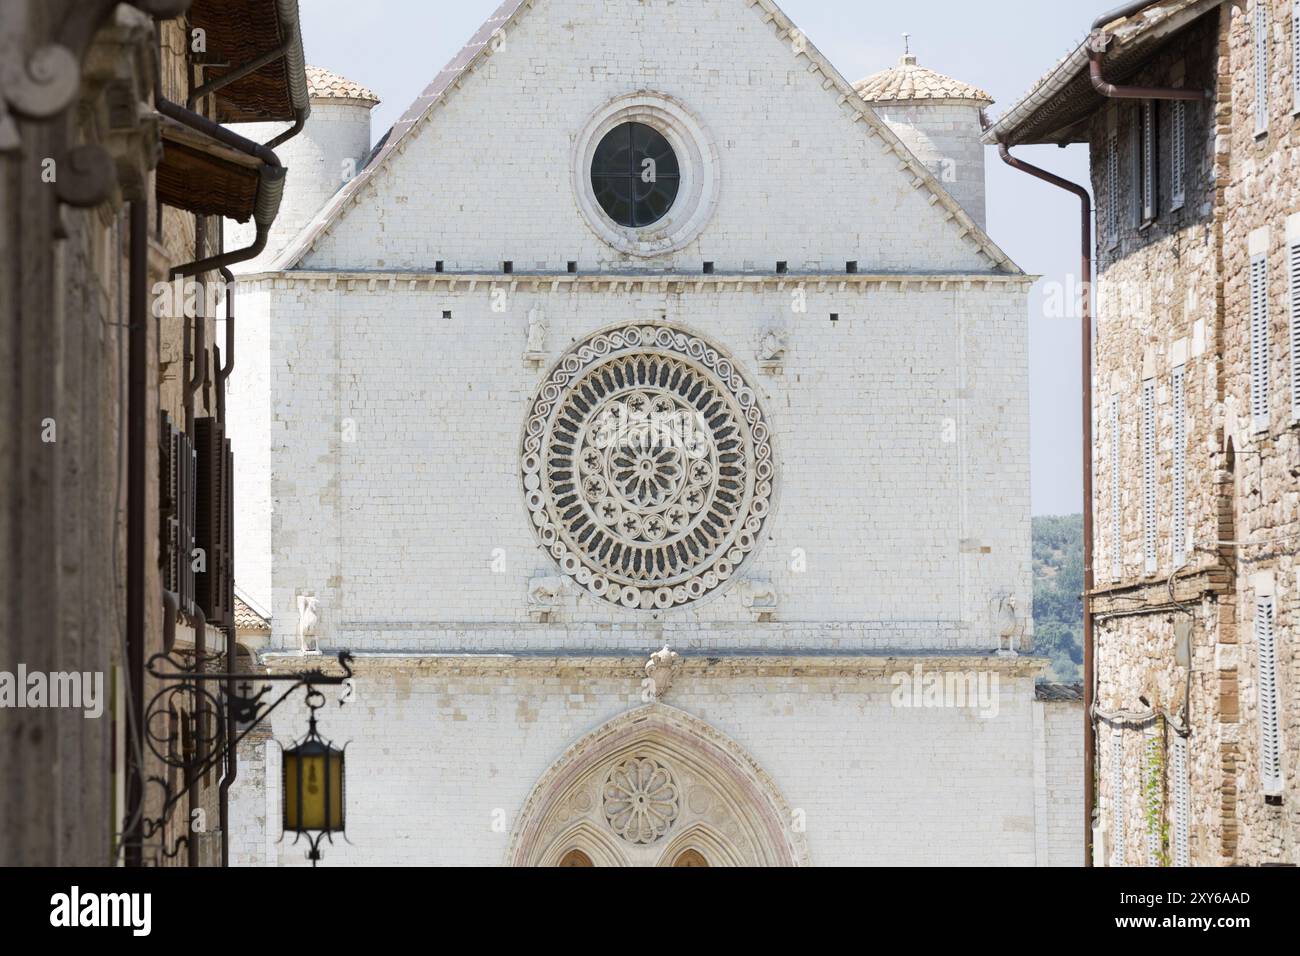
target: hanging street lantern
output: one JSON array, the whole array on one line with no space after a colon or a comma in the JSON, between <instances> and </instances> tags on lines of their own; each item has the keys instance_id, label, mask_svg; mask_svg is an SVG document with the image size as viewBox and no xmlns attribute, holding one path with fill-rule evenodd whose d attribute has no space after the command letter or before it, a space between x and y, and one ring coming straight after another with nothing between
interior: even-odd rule
<instances>
[{"instance_id":1,"label":"hanging street lantern","mask_svg":"<svg viewBox=\"0 0 1300 956\"><path fill-rule=\"evenodd\" d=\"M292 748L282 750L283 833L295 833L295 844L305 836L310 846L308 857L314 867L321 858L319 846L322 837L333 843L332 834L345 832L345 751L334 747L320 735L317 729L316 711L325 704L324 696L314 689L308 694L307 705L311 711L308 734Z\"/></svg>"}]
</instances>

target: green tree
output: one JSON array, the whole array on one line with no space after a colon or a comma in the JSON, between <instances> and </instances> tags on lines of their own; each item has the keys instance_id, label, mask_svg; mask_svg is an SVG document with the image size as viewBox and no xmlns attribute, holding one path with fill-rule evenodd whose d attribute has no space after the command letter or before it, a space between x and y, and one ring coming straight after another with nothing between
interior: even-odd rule
<instances>
[{"instance_id":1,"label":"green tree","mask_svg":"<svg viewBox=\"0 0 1300 956\"><path fill-rule=\"evenodd\" d=\"M1083 563L1082 556L1082 515L1041 516L1032 518L1033 602L1036 653L1049 658L1051 665L1046 679L1069 683L1081 680Z\"/></svg>"}]
</instances>

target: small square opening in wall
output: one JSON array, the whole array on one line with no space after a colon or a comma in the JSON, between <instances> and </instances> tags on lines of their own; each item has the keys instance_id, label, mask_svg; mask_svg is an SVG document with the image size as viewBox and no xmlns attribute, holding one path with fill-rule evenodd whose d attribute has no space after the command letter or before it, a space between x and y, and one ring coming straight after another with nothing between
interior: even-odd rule
<instances>
[{"instance_id":1,"label":"small square opening in wall","mask_svg":"<svg viewBox=\"0 0 1300 956\"><path fill-rule=\"evenodd\" d=\"M450 320L452 317L452 310L442 310L442 318L445 320Z\"/></svg>"},{"instance_id":2,"label":"small square opening in wall","mask_svg":"<svg viewBox=\"0 0 1300 956\"><path fill-rule=\"evenodd\" d=\"M838 323L840 318L840 313L830 313L830 323L834 324Z\"/></svg>"},{"instance_id":3,"label":"small square opening in wall","mask_svg":"<svg viewBox=\"0 0 1300 956\"><path fill-rule=\"evenodd\" d=\"M778 261L776 264L776 274L784 274L788 273L788 261Z\"/></svg>"},{"instance_id":4,"label":"small square opening in wall","mask_svg":"<svg viewBox=\"0 0 1300 956\"><path fill-rule=\"evenodd\" d=\"M857 261L847 261L845 267L846 274L857 274L859 270L858 263Z\"/></svg>"},{"instance_id":5,"label":"small square opening in wall","mask_svg":"<svg viewBox=\"0 0 1300 956\"><path fill-rule=\"evenodd\" d=\"M506 274L512 274L514 267L513 261L507 260L502 262L502 271Z\"/></svg>"},{"instance_id":6,"label":"small square opening in wall","mask_svg":"<svg viewBox=\"0 0 1300 956\"><path fill-rule=\"evenodd\" d=\"M567 272L571 274L575 274L578 270L578 263L575 261L567 261Z\"/></svg>"},{"instance_id":7,"label":"small square opening in wall","mask_svg":"<svg viewBox=\"0 0 1300 956\"><path fill-rule=\"evenodd\" d=\"M444 260L438 260L435 264L435 273L442 273L445 271L444 264Z\"/></svg>"},{"instance_id":8,"label":"small square opening in wall","mask_svg":"<svg viewBox=\"0 0 1300 956\"><path fill-rule=\"evenodd\" d=\"M703 274L714 274L715 270L715 266L714 262L710 261L706 261L703 265Z\"/></svg>"}]
</instances>

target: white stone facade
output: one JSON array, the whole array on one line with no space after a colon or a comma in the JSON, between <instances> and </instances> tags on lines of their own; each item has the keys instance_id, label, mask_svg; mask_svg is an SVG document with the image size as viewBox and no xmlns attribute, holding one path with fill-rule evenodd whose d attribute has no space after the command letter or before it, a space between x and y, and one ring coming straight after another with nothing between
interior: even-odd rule
<instances>
[{"instance_id":1,"label":"white stone facade","mask_svg":"<svg viewBox=\"0 0 1300 956\"><path fill-rule=\"evenodd\" d=\"M1026 305L1029 284L813 48L792 44L789 24L770 2L535 0L502 23L500 36L407 133L280 252L274 268L244 276L239 295L239 389L227 401L240 440L238 585L272 613L271 668L298 667L298 597L316 598L320 647L359 654L354 700L322 714L322 732L349 746L349 840L325 851L337 863L556 864L572 849L601 864L669 863L686 848L715 864L1077 863L1052 835L1044 789L1052 721L1035 723L1031 646ZM762 410L763 425L739 469L751 480L757 441L771 442L771 506L733 572L697 600L667 587L666 605L628 609L600 598L537 538L525 465L528 415L568 351L600 331L652 328L701 342ZM618 250L588 226L573 187L578 132L608 103L637 89L672 99L708 133L720 191L697 237L658 257ZM233 796L232 860L255 865L302 863L301 847L278 844L276 762L252 749ZM669 815L646 843L627 840L628 819L608 817L607 778L629 762L646 767ZM894 676L924 671L997 679L985 706L900 706ZM664 702L646 699L644 662L665 643L682 656ZM302 734L302 714L283 711L271 728L281 742Z\"/></svg>"}]
</instances>

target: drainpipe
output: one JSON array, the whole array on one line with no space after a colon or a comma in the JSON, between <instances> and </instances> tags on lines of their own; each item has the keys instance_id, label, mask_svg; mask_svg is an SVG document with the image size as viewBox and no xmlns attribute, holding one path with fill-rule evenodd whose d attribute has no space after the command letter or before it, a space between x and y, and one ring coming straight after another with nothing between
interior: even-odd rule
<instances>
[{"instance_id":1,"label":"drainpipe","mask_svg":"<svg viewBox=\"0 0 1300 956\"><path fill-rule=\"evenodd\" d=\"M1105 81L1103 74L1104 51L1109 39L1105 34L1094 33L1088 40L1090 77L1094 89L1104 97L1118 99L1197 101L1207 99L1210 95L1207 91L1181 88L1171 88L1128 86L1118 86Z\"/></svg>"},{"instance_id":2,"label":"drainpipe","mask_svg":"<svg viewBox=\"0 0 1300 956\"><path fill-rule=\"evenodd\" d=\"M216 369L218 419L224 424L225 420L225 384L235 367L235 304L234 300L235 290L235 279L233 274L228 268L222 267L220 273L223 281L226 305L224 362Z\"/></svg>"},{"instance_id":3,"label":"drainpipe","mask_svg":"<svg viewBox=\"0 0 1300 956\"><path fill-rule=\"evenodd\" d=\"M222 743L226 748L225 770L219 782L219 824L221 831L221 867L229 867L229 792L238 775L237 741L238 729L232 704L236 691L236 629L233 625L225 628L226 653L225 658L226 673L230 675L225 682L226 707L225 712L226 724Z\"/></svg>"},{"instance_id":4,"label":"drainpipe","mask_svg":"<svg viewBox=\"0 0 1300 956\"><path fill-rule=\"evenodd\" d=\"M1081 206L1080 245L1080 273L1082 281L1081 312L1082 451L1083 469L1083 669L1085 726L1084 731L1084 784L1085 868L1092 865L1091 845L1095 791L1094 777L1095 735L1092 713L1094 692L1094 661L1093 622L1089 597L1094 586L1093 563L1094 540L1093 529L1092 409L1092 310L1091 306L1092 252L1092 199L1085 188L1012 156L1007 144L999 143L999 156L1009 166L1078 196Z\"/></svg>"},{"instance_id":5,"label":"drainpipe","mask_svg":"<svg viewBox=\"0 0 1300 956\"><path fill-rule=\"evenodd\" d=\"M148 273L148 202L141 200L130 203L127 441L127 470L126 601L127 653L123 665L129 690L127 733L137 737L136 745L124 748L132 771L128 776L126 804L131 811L123 836L126 866L142 866L143 803L145 796L145 768L140 762L143 749L146 613L147 538L146 489L148 469L147 443L150 432L148 408L149 330Z\"/></svg>"}]
</instances>

